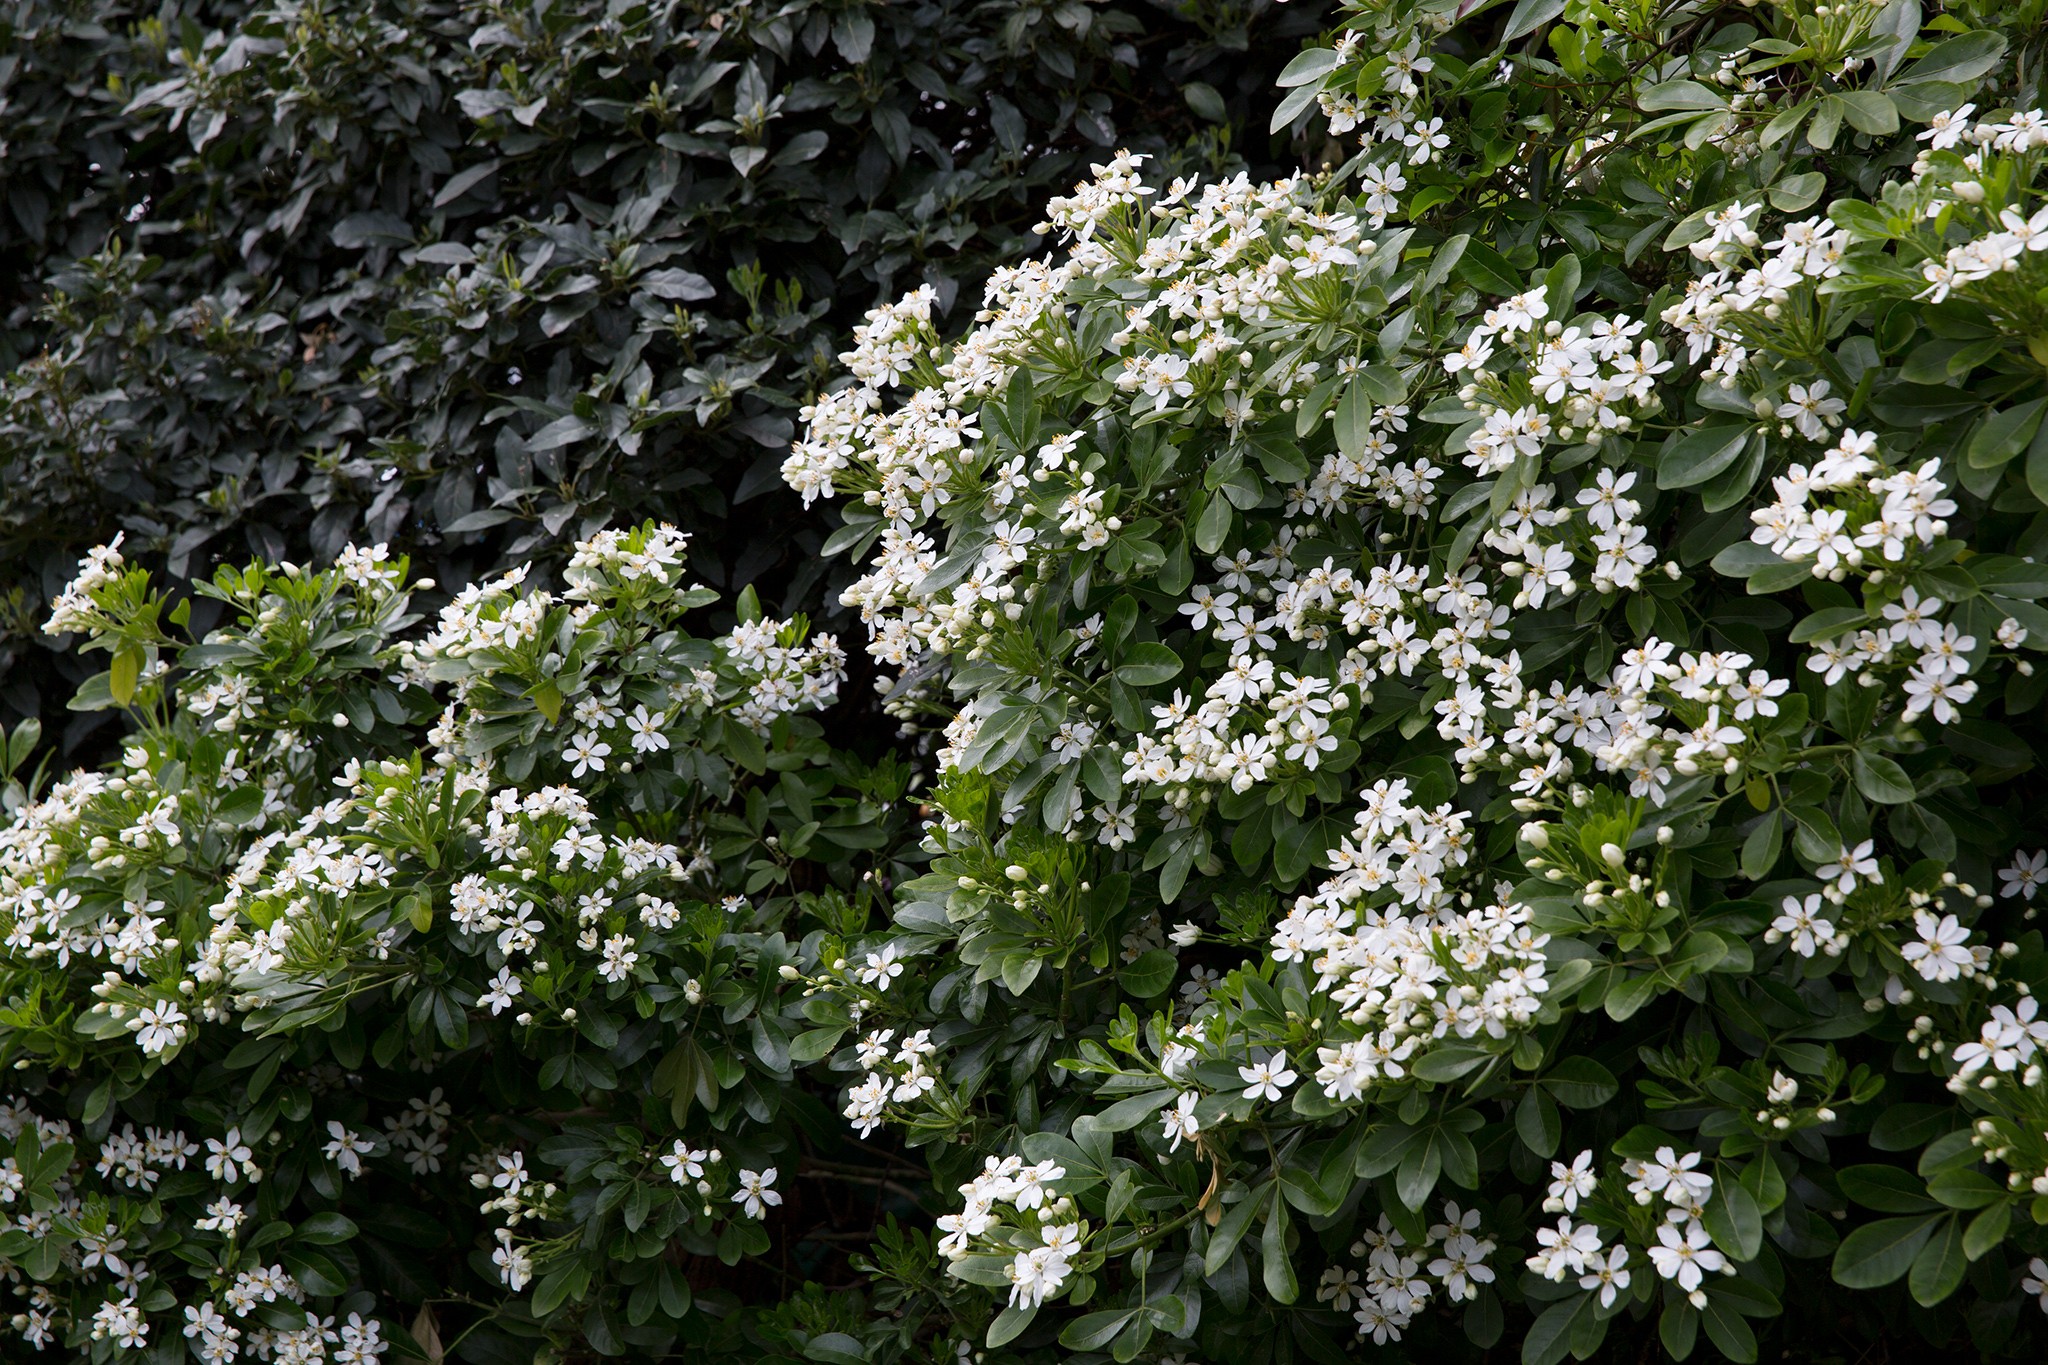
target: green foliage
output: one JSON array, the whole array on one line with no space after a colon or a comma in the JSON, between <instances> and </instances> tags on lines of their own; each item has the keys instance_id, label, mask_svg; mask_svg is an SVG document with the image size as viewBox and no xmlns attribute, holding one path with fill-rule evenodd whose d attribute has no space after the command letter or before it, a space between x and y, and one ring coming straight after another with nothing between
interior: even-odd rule
<instances>
[{"instance_id":1,"label":"green foliage","mask_svg":"<svg viewBox=\"0 0 2048 1365\"><path fill-rule=\"evenodd\" d=\"M1313 6L1275 12L1264 0L1173 7L935 1L871 7L837 1L467 4L442 1L108 4L31 0L0 16L0 141L8 162L0 229L0 639L9 710L51 718L77 682L32 646L36 616L83 550L116 534L179 581L247 556L324 564L349 541L410 553L450 585L560 549L618 517L662 516L693 532L698 575L732 590L767 575L789 609L814 590L824 526L790 517L774 474L798 408L828 374L843 331L875 299L924 280L953 295L1023 248L1037 203L1120 142L1227 167L1284 51L1317 20Z\"/></svg>"},{"instance_id":2,"label":"green foliage","mask_svg":"<svg viewBox=\"0 0 2048 1365\"><path fill-rule=\"evenodd\" d=\"M900 821L908 769L831 754L810 712L834 700L842 658L831 638L758 614L717 641L691 638L682 617L717 595L685 582L683 537L652 525L579 543L559 594L524 584L524 570L464 591L423 634L402 557L348 549L333 570L222 569L202 592L222 605L223 624L192 643L166 633L161 593L112 546L99 550L59 601L58 621L116 660L79 700L126 708L134 724L119 768L20 793L0 850L10 909L0 1053L20 1088L5 1111L19 1206L55 1220L11 1227L5 1254L40 1284L26 1330L32 1341L160 1340L181 1330L180 1305L221 1314L221 1340L260 1298L263 1323L307 1347L308 1315L344 1314L357 1334L409 1303L416 1337L458 1332L478 1360L581 1339L610 1352L712 1343L747 1297L678 1270L675 1253L732 1264L769 1249L761 1217L788 1197L796 1143L815 1102L796 1088L804 972L865 922ZM107 1311L82 1253L104 1243L146 1288ZM97 1181L50 1144L59 1139L98 1149Z\"/></svg>"},{"instance_id":3,"label":"green foliage","mask_svg":"<svg viewBox=\"0 0 2048 1365\"><path fill-rule=\"evenodd\" d=\"M1810 1355L1879 1320L1987 1354L2037 1352L2048 1181L2039 991L2048 965L2034 916L2038 777L2048 500L2020 468L2039 428L2048 211L2030 71L2040 16L1958 12L1922 28L1917 6L1521 4L1505 15L1451 4L1354 4L1348 31L1290 63L1275 128L1301 118L1364 146L1332 175L1171 188L1121 157L1047 212L1068 253L993 282L980 329L951 338L919 296L874 313L783 472L806 497L838 497L866 574L851 587L902 714L942 723L929 873L903 888L892 933L869 950L930 964L932 996L902 998L871 970L846 972L839 990L888 1026L850 1056L847 1114L925 1142L969 1128L987 1167L935 1150L933 1169L960 1197L939 1222L946 1274L989 1295L985 1347L1019 1357L1325 1358L1342 1332L1453 1359L1511 1333L1531 1365L1599 1351ZM890 1051L905 1033L939 1044L930 1058Z\"/></svg>"}]
</instances>

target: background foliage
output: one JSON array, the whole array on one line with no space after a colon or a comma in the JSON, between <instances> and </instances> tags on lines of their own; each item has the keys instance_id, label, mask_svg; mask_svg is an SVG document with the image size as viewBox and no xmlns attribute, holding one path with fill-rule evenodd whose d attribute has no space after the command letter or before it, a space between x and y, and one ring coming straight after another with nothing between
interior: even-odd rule
<instances>
[{"instance_id":1,"label":"background foliage","mask_svg":"<svg viewBox=\"0 0 2048 1365\"><path fill-rule=\"evenodd\" d=\"M7 171L0 225L0 658L7 711L55 720L78 676L36 643L38 617L83 550L119 532L177 579L255 554L324 562L350 540L407 551L449 585L559 548L616 516L660 515L694 532L694 566L706 582L810 599L824 529L796 518L774 475L797 408L828 374L848 326L877 299L928 280L952 298L1022 248L1043 197L1125 142L1212 171L1263 147L1272 79L1318 18L1313 5L939 1L881 6L810 0L771 3L226 3L94 4L21 0L0 13L0 135Z\"/></svg>"}]
</instances>

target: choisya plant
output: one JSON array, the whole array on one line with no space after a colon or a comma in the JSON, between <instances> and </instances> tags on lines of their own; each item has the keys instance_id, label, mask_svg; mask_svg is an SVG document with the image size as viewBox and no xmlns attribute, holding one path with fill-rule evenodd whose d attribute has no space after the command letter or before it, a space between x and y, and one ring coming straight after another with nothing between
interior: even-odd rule
<instances>
[{"instance_id":1,"label":"choisya plant","mask_svg":"<svg viewBox=\"0 0 2048 1365\"><path fill-rule=\"evenodd\" d=\"M112 545L93 552L48 623L112 657L80 703L125 706L134 723L118 765L11 792L14 815L0 835L0 1054L14 1080L0 1117L4 1258L18 1343L95 1358L370 1362L388 1351L523 1359L549 1344L646 1351L724 1331L739 1280L703 1271L766 1251L765 1218L790 1188L798 977L862 909L866 851L881 847L908 770L833 755L810 714L834 699L844 659L832 638L742 604L740 624L718 639L694 638L685 619L716 596L685 581L683 536L652 524L578 544L559 591L512 573L465 590L426 624L412 610L404 560L352 547L325 571L285 565L221 571L205 589L221 624L182 648L168 630L186 621Z\"/></svg>"},{"instance_id":2,"label":"choisya plant","mask_svg":"<svg viewBox=\"0 0 2048 1365\"><path fill-rule=\"evenodd\" d=\"M2043 296L2048 298L2048 117L2011 97L2004 37L1950 20L1922 37L1917 6L1523 4L1456 28L1445 4L1353 6L1352 28L1291 66L1279 123L1317 108L1364 148L1343 169L1279 181L1153 184L1123 155L1048 212L1058 254L993 276L974 330L943 341L922 293L872 313L783 470L805 498L845 498L839 547L868 557L850 591L903 714L944 716L926 876L900 889L892 925L817 983L845 1012L848 1121L902 1127L959 1195L937 1223L964 1330L1012 1357L1339 1356L1338 1327L1435 1351L1515 1334L1536 1365L1614 1345L1754 1359L1795 1288L1818 1323L1896 1320L2022 1356L2043 1334L2025 1299L2048 1294L2048 1025L2035 1013L2048 955L2026 922L2045 874L2034 777L2048 635Z\"/></svg>"}]
</instances>

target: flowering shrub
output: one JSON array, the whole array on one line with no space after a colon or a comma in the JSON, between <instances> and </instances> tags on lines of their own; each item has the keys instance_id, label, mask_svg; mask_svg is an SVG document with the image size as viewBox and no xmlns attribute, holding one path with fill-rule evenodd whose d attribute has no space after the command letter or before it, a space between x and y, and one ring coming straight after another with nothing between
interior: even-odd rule
<instances>
[{"instance_id":1,"label":"flowering shrub","mask_svg":"<svg viewBox=\"0 0 2048 1365\"><path fill-rule=\"evenodd\" d=\"M1047 256L996 270L972 328L954 334L935 286L871 311L781 466L849 586L902 749L870 764L833 749L817 717L844 680L838 645L741 597L729 634L694 637L681 536L658 525L584 539L553 589L518 569L415 621L402 555L348 548L329 569L249 568L173 605L112 544L91 554L49 622L108 658L75 705L124 709L134 730L118 765L50 782L10 736L0 849L0 1058L15 1064L0 1179L18 1334L100 1358L520 1360L671 1352L765 1360L1334 1360L1397 1343L1420 1356L1817 1358L1906 1333L1985 1358L2039 1356L2048 1297L2048 948L2031 925L2048 872L2037 794L2048 642L2048 197L2040 3L1593 3L1352 0L1342 29L1288 64L1274 121L1324 148L1323 165L1283 179L1164 177L1122 152L1046 210ZM876 1191L832 1229L871 1288L809 1283L827 1240L783 1235L819 1177Z\"/></svg>"},{"instance_id":2,"label":"flowering shrub","mask_svg":"<svg viewBox=\"0 0 2048 1365\"><path fill-rule=\"evenodd\" d=\"M881 5L822 0L118 0L24 0L0 14L0 136L8 169L0 246L0 721L39 711L54 740L77 679L36 634L49 597L84 550L125 529L132 556L182 581L249 557L328 563L346 542L387 543L451 585L535 559L555 569L570 544L600 526L652 515L690 529L696 576L732 592L751 582L784 611L813 599L824 527L801 517L774 477L799 403L828 373L840 336L874 300L929 281L952 299L1017 252L1042 200L1122 141L1203 167L1268 164L1272 78L1324 16L1322 0L1163 4L1150 0L931 0Z\"/></svg>"},{"instance_id":3,"label":"flowering shrub","mask_svg":"<svg viewBox=\"0 0 2048 1365\"><path fill-rule=\"evenodd\" d=\"M871 313L783 468L805 500L843 499L839 548L866 566L849 590L898 713L934 719L930 872L899 889L892 926L815 980L847 1023L845 1117L926 1144L951 1201L936 1246L961 1326L1006 1354L1335 1358L1338 1325L1434 1354L1514 1333L1528 1363L1648 1346L1756 1360L1760 1336L1796 1341L1790 1295L1833 1341L1895 1319L1986 1352L2039 1350L2039 1318L2016 1310L2048 1277L2048 1028L2034 1012L2048 957L2029 921L2045 873L2034 785L2047 630L2048 427L2043 426L2048 131L1985 5L1922 27L1916 4L1604 5L1524 0L1508 13L1443 2L1351 5L1348 29L1290 65L1275 126L1310 117L1359 150L1338 168L1276 181L1158 182L1121 154L1046 213L1054 255L995 273L973 331L943 338L927 290Z\"/></svg>"},{"instance_id":4,"label":"flowering shrub","mask_svg":"<svg viewBox=\"0 0 2048 1365\"><path fill-rule=\"evenodd\" d=\"M655 1350L686 1332L694 1296L726 1315L737 1300L671 1254L734 1262L761 1252L792 1135L783 1121L806 1028L792 980L865 913L870 852L882 849L908 770L832 755L810 714L834 700L844 661L835 641L742 604L741 623L719 639L693 638L685 618L716 595L686 582L683 536L652 524L579 543L556 592L517 571L466 590L417 630L405 558L352 547L329 569L223 569L204 590L221 624L182 648L166 629L184 621L114 544L95 551L56 603L49 626L111 656L80 703L126 707L135 724L120 764L27 792L0 840L1 995L0 1055L17 1076L0 1128L14 1153L0 1169L19 1336L102 1358L189 1345L201 1360L372 1361L398 1336L436 1352L440 1327L505 1355L518 1334Z\"/></svg>"}]
</instances>

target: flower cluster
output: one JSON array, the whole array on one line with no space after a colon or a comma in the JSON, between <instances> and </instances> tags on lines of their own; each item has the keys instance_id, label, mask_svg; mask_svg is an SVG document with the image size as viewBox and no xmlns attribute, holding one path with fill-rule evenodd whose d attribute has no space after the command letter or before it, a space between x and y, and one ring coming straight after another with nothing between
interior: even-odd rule
<instances>
[{"instance_id":1,"label":"flower cluster","mask_svg":"<svg viewBox=\"0 0 2048 1365\"><path fill-rule=\"evenodd\" d=\"M0 1031L8 1059L40 1079L93 1058L129 1077L136 1108L88 1108L97 1147L43 1171L33 1142L9 1158L23 1215L34 1223L10 1264L40 1269L34 1303L16 1325L33 1340L105 1341L130 1351L182 1336L208 1361L368 1362L384 1349L353 1262L318 1249L358 1235L331 1210L343 1189L432 1180L459 1170L490 1190L483 1213L502 1217L496 1230L474 1229L470 1200L443 1207L446 1228L488 1247L502 1288L518 1294L576 1250L556 1229L572 1198L592 1198L589 1170L555 1180L450 1100L474 1057L526 1057L536 1063L498 1102L573 1109L616 1086L620 1031L628 1018L643 1052L663 1034L724 1048L720 1027L694 1023L708 994L742 1032L783 1024L776 968L792 959L771 890L805 857L873 846L882 811L812 775L826 755L807 714L832 702L845 661L831 638L745 609L733 630L697 641L682 626L712 596L683 579L683 537L664 526L604 532L582 541L560 592L519 569L459 592L424 634L412 634L406 563L381 547L346 550L331 569L224 569L206 590L227 608L207 639L185 648L161 632L162 599L114 548L90 555L59 624L138 658L132 697L142 718L116 765L77 773L31 795L0 830L0 966L20 1007ZM708 1196L669 1186L659 1207L666 1233L708 1250L731 1235L755 1251L777 1170L752 1137L724 1135L750 1163ZM246 1100L186 1094L190 1075L259 1071ZM332 1058L298 1060L297 1031L327 1020ZM217 1265L224 1296L193 1298L187 1276ZM710 1061L684 1082L686 1101L721 1089ZM295 1098L283 1110L257 1096L277 1076ZM71 1129L46 1126L43 1152L69 1152ZM760 997L739 982L764 966L776 986ZM760 1063L761 1075L787 1081L788 1059ZM385 1069L401 1065L429 1083L395 1083ZM758 791L772 752L782 786ZM351 1099L368 1061L374 1098ZM88 1192L81 1170L96 1171L101 1193Z\"/></svg>"},{"instance_id":2,"label":"flower cluster","mask_svg":"<svg viewBox=\"0 0 2048 1365\"><path fill-rule=\"evenodd\" d=\"M197 1141L178 1128L121 1126L97 1143L96 1157L68 1120L44 1117L31 1099L15 1095L0 1104L0 1137L18 1153L0 1161L0 1204L8 1209L0 1233L20 1244L13 1264L45 1267L35 1282L15 1285L22 1305L10 1324L31 1349L105 1341L133 1351L182 1335L205 1365L227 1365L245 1359L305 1365L375 1365L387 1351L383 1324L358 1301L339 1317L314 1311L306 1286L264 1249L242 1237L250 1206L261 1199L265 1172L253 1159L252 1136L235 1127ZM206 1207L191 1229L206 1273L191 1275L173 1258L150 1210L174 1196ZM353 1135L337 1120L328 1125L342 1135L325 1153L277 1151L286 1161L323 1156L345 1172L354 1161Z\"/></svg>"},{"instance_id":3,"label":"flower cluster","mask_svg":"<svg viewBox=\"0 0 2048 1365\"><path fill-rule=\"evenodd\" d=\"M1316 1290L1317 1300L1353 1317L1360 1337L1370 1337L1376 1346L1399 1340L1416 1314L1424 1310L1440 1286L1443 1298L1453 1303L1475 1300L1482 1286L1493 1284L1496 1272L1486 1261L1498 1247L1492 1239L1478 1235L1481 1219L1478 1212L1447 1201L1440 1222L1431 1224L1423 1241L1411 1246L1403 1232L1384 1218L1349 1248L1351 1257L1364 1259L1364 1279L1353 1267L1333 1266L1324 1271Z\"/></svg>"},{"instance_id":4,"label":"flower cluster","mask_svg":"<svg viewBox=\"0 0 2048 1365\"><path fill-rule=\"evenodd\" d=\"M1529 1269L1556 1283L1571 1277L1605 1309L1631 1287L1633 1257L1627 1236L1638 1238L1636 1254L1649 1261L1658 1276L1673 1283L1698 1308L1708 1302L1703 1287L1707 1274L1735 1274L1735 1266L1721 1249L1716 1248L1702 1218L1716 1188L1699 1152L1678 1153L1673 1147L1661 1146L1647 1159L1624 1158L1620 1170L1627 1198L1639 1209L1662 1209L1647 1225L1638 1217L1617 1228L1628 1212L1615 1198L1603 1197L1592 1151L1582 1151L1571 1163L1553 1162L1544 1209L1564 1214L1553 1227L1538 1230L1539 1250L1527 1259ZM1603 1230L1615 1239L1610 1244L1602 1238Z\"/></svg>"},{"instance_id":5,"label":"flower cluster","mask_svg":"<svg viewBox=\"0 0 2048 1365\"><path fill-rule=\"evenodd\" d=\"M1010 1252L1000 1271L1009 1285L1009 1302L1016 1307L1034 1307L1061 1293L1088 1238L1088 1224L1077 1219L1073 1203L1050 1188L1067 1175L1065 1169L1051 1159L1029 1163L1015 1154L1001 1158L989 1157L980 1173L959 1187L962 1211L939 1216L936 1226L943 1234L937 1249L959 1266L970 1258L997 1259Z\"/></svg>"}]
</instances>

